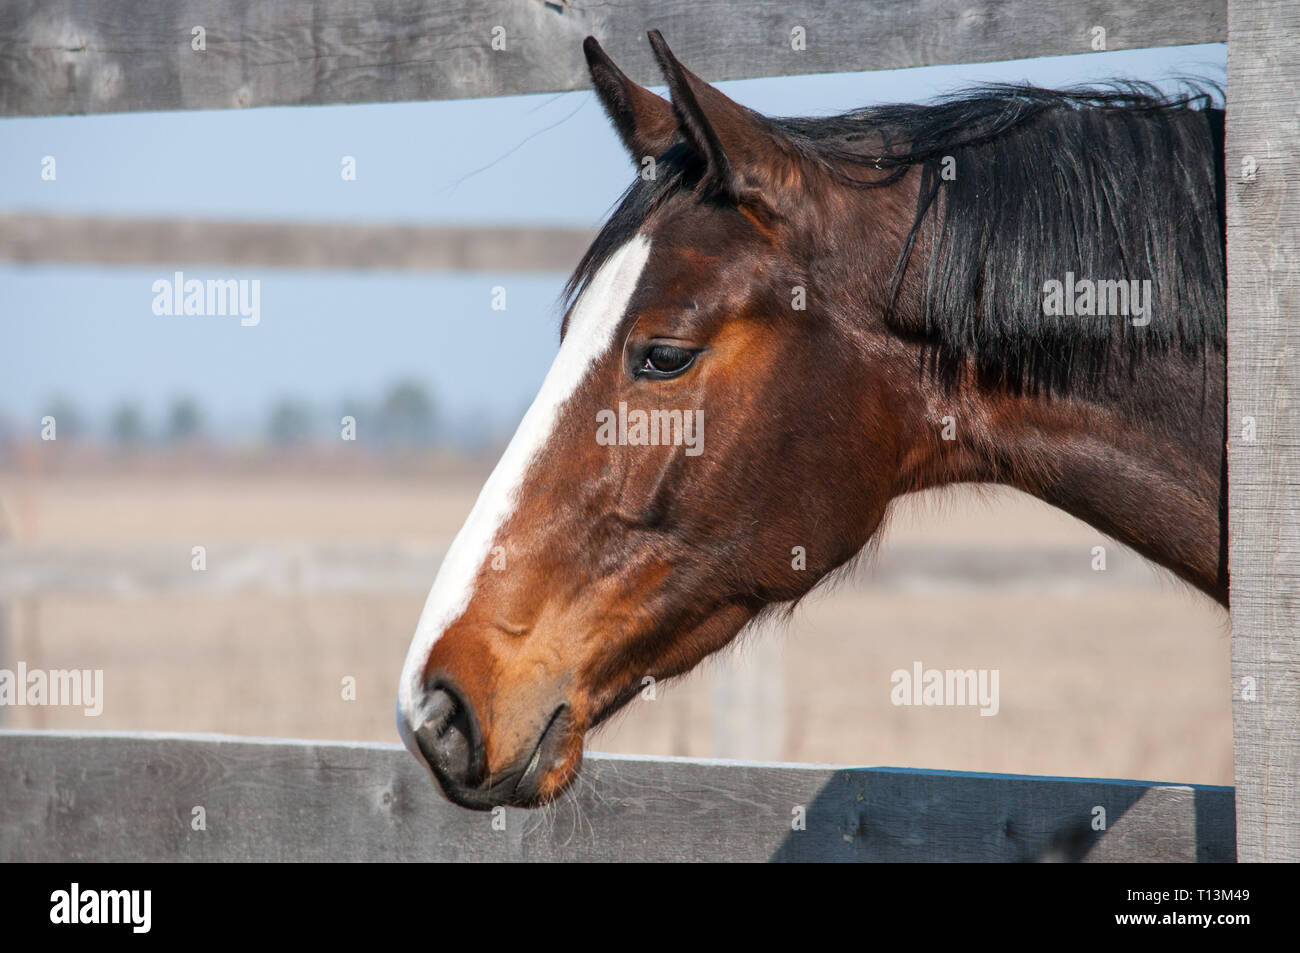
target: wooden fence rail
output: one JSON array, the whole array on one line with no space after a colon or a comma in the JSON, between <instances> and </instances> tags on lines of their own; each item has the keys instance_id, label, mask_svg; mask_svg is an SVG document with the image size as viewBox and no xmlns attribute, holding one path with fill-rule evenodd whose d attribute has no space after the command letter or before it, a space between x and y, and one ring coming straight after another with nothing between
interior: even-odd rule
<instances>
[{"instance_id":1,"label":"wooden fence rail","mask_svg":"<svg viewBox=\"0 0 1300 953\"><path fill-rule=\"evenodd\" d=\"M243 0L98 0L8 0L0 9L0 115L12 116L446 99L574 90L589 86L580 43L588 33L598 37L621 66L640 82L661 82L644 35L649 28L661 28L679 58L708 80L876 69L1086 53L1098 48L1123 49L1223 41L1227 34L1227 0L1182 0L1175 4L1120 0L976 0L957 4L946 0L868 0L800 6L781 0L718 0L708 3L655 0L588 4L559 0L448 0L420 5L398 0L343 3L332 0L301 0L292 4L251 4Z\"/></svg>"},{"instance_id":2,"label":"wooden fence rail","mask_svg":"<svg viewBox=\"0 0 1300 953\"><path fill-rule=\"evenodd\" d=\"M195 570L191 545L179 543L98 546L0 543L0 603L8 599L83 596L144 598L183 594L228 594L247 592L288 595L334 592L423 592L429 589L446 549L441 544L259 543L215 543L204 548L204 569Z\"/></svg>"},{"instance_id":3,"label":"wooden fence rail","mask_svg":"<svg viewBox=\"0 0 1300 953\"><path fill-rule=\"evenodd\" d=\"M27 263L81 263L126 266L189 265L317 269L415 271L494 271L568 273L581 258L595 235L590 229L563 227L414 226L366 224L261 222L113 218L19 214L0 215L0 261Z\"/></svg>"},{"instance_id":4,"label":"wooden fence rail","mask_svg":"<svg viewBox=\"0 0 1300 953\"><path fill-rule=\"evenodd\" d=\"M242 739L229 737L108 733L0 732L0 862L27 861L1001 861L1230 861L1234 859L1234 796L1231 788L870 768L780 765L592 755L574 793L546 811L469 812L444 800L427 774L400 745Z\"/></svg>"}]
</instances>

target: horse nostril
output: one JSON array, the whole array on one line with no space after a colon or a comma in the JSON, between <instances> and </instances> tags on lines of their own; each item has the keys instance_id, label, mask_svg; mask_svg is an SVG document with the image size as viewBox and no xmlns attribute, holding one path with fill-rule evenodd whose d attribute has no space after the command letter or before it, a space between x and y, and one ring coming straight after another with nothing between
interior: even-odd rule
<instances>
[{"instance_id":1,"label":"horse nostril","mask_svg":"<svg viewBox=\"0 0 1300 953\"><path fill-rule=\"evenodd\" d=\"M443 685L429 693L424 708L425 720L414 732L416 742L422 754L440 778L460 786L471 786L477 783L482 773L483 752L476 721L468 704L451 686Z\"/></svg>"},{"instance_id":2,"label":"horse nostril","mask_svg":"<svg viewBox=\"0 0 1300 953\"><path fill-rule=\"evenodd\" d=\"M427 729L436 737L441 735L449 726L458 709L458 701L447 689L438 689L430 694L427 706L427 716L423 728Z\"/></svg>"}]
</instances>

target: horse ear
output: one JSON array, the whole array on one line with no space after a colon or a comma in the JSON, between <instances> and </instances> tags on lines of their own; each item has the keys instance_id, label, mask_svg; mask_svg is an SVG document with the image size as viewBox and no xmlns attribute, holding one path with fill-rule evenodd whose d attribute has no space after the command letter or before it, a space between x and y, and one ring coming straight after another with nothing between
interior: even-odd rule
<instances>
[{"instance_id":1,"label":"horse ear","mask_svg":"<svg viewBox=\"0 0 1300 953\"><path fill-rule=\"evenodd\" d=\"M651 46L667 81L681 134L707 165L702 190L723 193L735 201L748 202L758 200L770 207L773 203L773 191L777 183L790 181L794 163L792 150L787 147L783 136L774 130L756 113L742 106L685 68L674 56L657 29L648 33ZM779 171L783 163L792 167L784 174Z\"/></svg>"},{"instance_id":2,"label":"horse ear","mask_svg":"<svg viewBox=\"0 0 1300 953\"><path fill-rule=\"evenodd\" d=\"M647 157L659 157L677 141L677 121L671 103L634 82L622 72L591 35L584 40L583 47L595 91L606 113L637 164Z\"/></svg>"}]
</instances>

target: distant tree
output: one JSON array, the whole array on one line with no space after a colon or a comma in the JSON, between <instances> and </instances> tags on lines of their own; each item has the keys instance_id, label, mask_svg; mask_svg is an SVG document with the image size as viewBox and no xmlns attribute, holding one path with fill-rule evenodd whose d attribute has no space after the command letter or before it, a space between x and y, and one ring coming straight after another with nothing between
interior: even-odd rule
<instances>
[{"instance_id":1,"label":"distant tree","mask_svg":"<svg viewBox=\"0 0 1300 953\"><path fill-rule=\"evenodd\" d=\"M138 445L144 437L144 423L142 414L138 406L129 402L122 402L115 407L110 416L109 427L111 438L115 444L124 447L132 447Z\"/></svg>"},{"instance_id":2,"label":"distant tree","mask_svg":"<svg viewBox=\"0 0 1300 953\"><path fill-rule=\"evenodd\" d=\"M315 428L312 410L304 401L286 397L277 401L271 408L267 425L268 437L273 445L281 447L296 445L308 440L313 434Z\"/></svg>"},{"instance_id":3,"label":"distant tree","mask_svg":"<svg viewBox=\"0 0 1300 953\"><path fill-rule=\"evenodd\" d=\"M452 445L460 451L472 454L481 452L495 445L499 426L486 406L472 406L456 415L454 421L443 427L441 434L443 443Z\"/></svg>"},{"instance_id":4,"label":"distant tree","mask_svg":"<svg viewBox=\"0 0 1300 953\"><path fill-rule=\"evenodd\" d=\"M167 415L166 434L168 441L181 442L197 437L203 429L203 416L196 400L192 397L184 396L173 401Z\"/></svg>"},{"instance_id":5,"label":"distant tree","mask_svg":"<svg viewBox=\"0 0 1300 953\"><path fill-rule=\"evenodd\" d=\"M378 436L371 425L374 420L374 410L372 404L353 395L347 395L338 403L331 419L327 421L331 429L327 432L335 439L345 438L363 444L372 444Z\"/></svg>"},{"instance_id":6,"label":"distant tree","mask_svg":"<svg viewBox=\"0 0 1300 953\"><path fill-rule=\"evenodd\" d=\"M16 443L19 437L20 429L17 419L4 409L0 407L0 470L4 467L6 460L6 453L11 444Z\"/></svg>"},{"instance_id":7,"label":"distant tree","mask_svg":"<svg viewBox=\"0 0 1300 953\"><path fill-rule=\"evenodd\" d=\"M55 435L58 440L75 440L84 434L83 417L78 409L71 399L65 396L57 396L48 403L40 417L49 416L55 418Z\"/></svg>"},{"instance_id":8,"label":"distant tree","mask_svg":"<svg viewBox=\"0 0 1300 953\"><path fill-rule=\"evenodd\" d=\"M419 383L408 380L395 384L387 393L379 408L377 424L381 434L386 442L404 446L417 446L432 443L436 433L436 414L433 400Z\"/></svg>"}]
</instances>

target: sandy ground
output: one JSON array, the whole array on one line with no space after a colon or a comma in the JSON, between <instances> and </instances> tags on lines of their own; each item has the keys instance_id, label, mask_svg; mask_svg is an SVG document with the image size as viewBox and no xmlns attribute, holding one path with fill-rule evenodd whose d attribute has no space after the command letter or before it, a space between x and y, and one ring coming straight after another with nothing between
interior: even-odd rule
<instances>
[{"instance_id":1,"label":"sandy ground","mask_svg":"<svg viewBox=\"0 0 1300 953\"><path fill-rule=\"evenodd\" d=\"M1232 765L1227 613L1180 585L1157 581L1150 585L998 587L895 591L851 582L806 600L788 624L749 633L742 644L658 692L655 701L638 700L588 742L596 750L1231 784ZM394 686L424 595L339 593L307 596L172 596L127 600L71 598L24 600L8 608L1 667L103 668L106 708L98 719L54 707L0 709L4 727L158 730L392 741ZM185 540L449 541L472 503L480 479L312 479L277 477L37 477L0 474L0 515L11 539L28 542L97 543ZM882 563L895 545L959 546L978 552L1029 546L1077 547L1083 558L1102 538L1070 517L1018 494L959 492L907 504L892 520ZM906 707L891 703L891 672L923 667L997 670L999 713L982 717L974 707ZM343 700L342 683L356 679L356 701Z\"/></svg>"}]
</instances>

